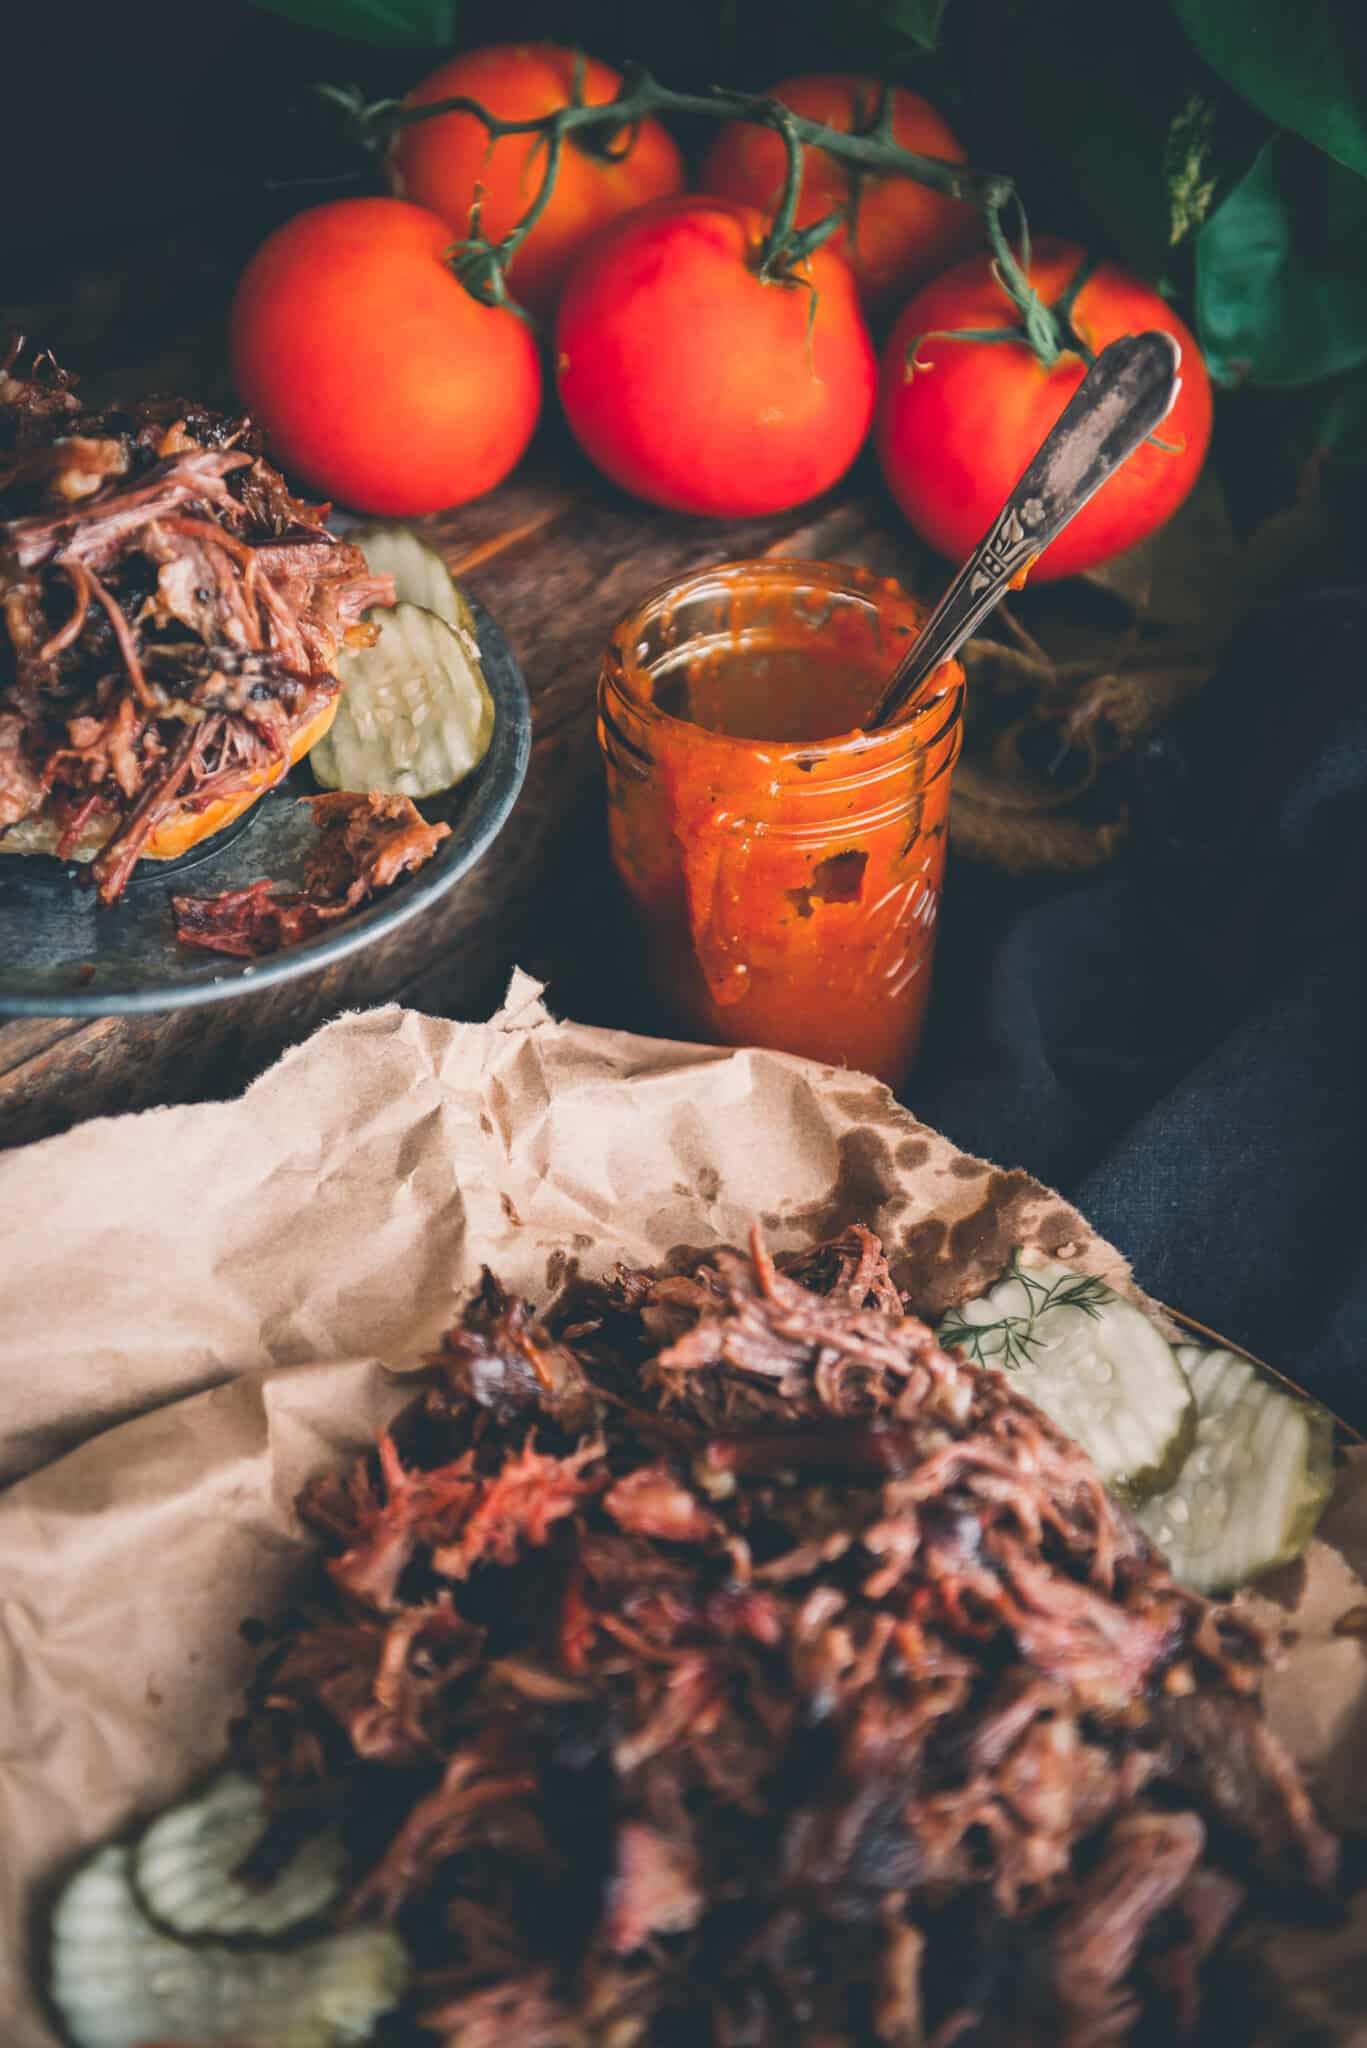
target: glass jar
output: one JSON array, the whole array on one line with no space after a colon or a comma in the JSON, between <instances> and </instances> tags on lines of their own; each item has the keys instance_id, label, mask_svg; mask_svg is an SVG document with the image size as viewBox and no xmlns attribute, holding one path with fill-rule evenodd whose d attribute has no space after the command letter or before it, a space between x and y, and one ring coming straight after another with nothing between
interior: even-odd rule
<instances>
[{"instance_id":1,"label":"glass jar","mask_svg":"<svg viewBox=\"0 0 1367 2048\"><path fill-rule=\"evenodd\" d=\"M964 681L957 663L936 670L888 730L861 730L895 665L920 628L925 611L894 583L839 564L760 560L709 569L650 596L621 621L606 650L598 694L598 732L605 763L612 856L637 926L644 969L672 1027L688 1037L789 1051L901 1083L914 1060L925 1020L943 870L951 772L959 750Z\"/></svg>"}]
</instances>

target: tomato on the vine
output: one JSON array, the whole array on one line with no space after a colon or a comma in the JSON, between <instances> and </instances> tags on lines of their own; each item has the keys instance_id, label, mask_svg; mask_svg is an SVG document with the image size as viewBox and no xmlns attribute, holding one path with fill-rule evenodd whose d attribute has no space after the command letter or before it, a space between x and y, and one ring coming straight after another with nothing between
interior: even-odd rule
<instances>
[{"instance_id":1,"label":"tomato on the vine","mask_svg":"<svg viewBox=\"0 0 1367 2048\"><path fill-rule=\"evenodd\" d=\"M882 369L876 445L884 474L909 523L927 542L952 559L963 559L976 546L1086 373L1082 354L1068 347L1047 368L1025 341L956 339L954 331L1023 328L1022 318L985 252L956 265L917 294L903 310L887 343ZM1033 583L1081 572L1136 544L1164 523L1185 499L1202 467L1212 429L1212 388L1198 344L1182 320L1153 288L1110 264L1100 264L1085 279L1071 307L1071 327L1094 354L1121 336L1153 329L1168 330L1181 346L1181 387L1173 411L1043 553L1029 573ZM1035 248L1028 276L1039 298L1052 307L1072 286L1087 258L1083 248L1044 239Z\"/></svg>"},{"instance_id":2,"label":"tomato on the vine","mask_svg":"<svg viewBox=\"0 0 1367 2048\"><path fill-rule=\"evenodd\" d=\"M542 391L537 347L525 321L513 309L484 305L467 291L446 263L450 230L434 213L394 199L360 198L334 202L296 216L271 235L251 259L237 287L229 324L232 365L239 396L263 428L279 463L308 486L359 510L390 516L416 515L470 500L498 484L522 454L536 424Z\"/></svg>"},{"instance_id":3,"label":"tomato on the vine","mask_svg":"<svg viewBox=\"0 0 1367 2048\"><path fill-rule=\"evenodd\" d=\"M978 219L972 207L901 175L864 172L818 148L806 149L797 223L804 227L841 206L853 203L853 229L841 229L828 246L846 255L870 313L891 309L889 305L972 243ZM723 126L703 163L702 188L772 212L782 190L787 158L783 140L775 130L737 119ZM842 74L815 74L779 83L769 93L800 116L849 133L867 126L877 112L883 88L878 80ZM900 87L891 89L891 138L908 151L957 163L964 161L964 151L947 123L922 96Z\"/></svg>"},{"instance_id":4,"label":"tomato on the vine","mask_svg":"<svg viewBox=\"0 0 1367 2048\"><path fill-rule=\"evenodd\" d=\"M556 333L558 389L570 427L592 460L622 487L653 503L697 514L744 516L788 508L830 487L851 464L870 428L878 370L848 265L823 247L803 260L794 279L762 278L758 267L769 223L759 212L724 199L690 195L657 202L600 233L572 272L560 304Z\"/></svg>"},{"instance_id":5,"label":"tomato on the vine","mask_svg":"<svg viewBox=\"0 0 1367 2048\"><path fill-rule=\"evenodd\" d=\"M658 197L683 190L683 162L672 136L657 120L644 119L620 135L601 128L565 137L553 191L546 208L511 261L507 275L512 295L536 314L548 314L579 249L600 226ZM441 214L458 238L469 234L472 207L479 193L481 233L497 242L513 228L537 195L547 154L544 136L514 134L490 143L489 132L474 114L454 112L396 129L387 155L387 174L393 191ZM468 51L437 68L406 97L405 107L427 105L452 96L474 99L504 121L540 118L572 102L578 65L580 98L587 106L610 102L621 86L620 75L604 63L552 44L508 44Z\"/></svg>"}]
</instances>

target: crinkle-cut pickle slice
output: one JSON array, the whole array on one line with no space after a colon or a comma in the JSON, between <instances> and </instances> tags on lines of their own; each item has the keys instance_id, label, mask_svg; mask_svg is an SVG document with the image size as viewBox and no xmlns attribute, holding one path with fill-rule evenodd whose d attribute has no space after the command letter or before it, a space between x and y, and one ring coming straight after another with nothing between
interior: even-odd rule
<instances>
[{"instance_id":1,"label":"crinkle-cut pickle slice","mask_svg":"<svg viewBox=\"0 0 1367 2048\"><path fill-rule=\"evenodd\" d=\"M492 738L495 708L479 664L455 628L434 613L408 602L366 614L379 631L374 645L341 653L336 670L344 688L329 732L310 750L309 761L320 784L333 789L400 794L416 799L437 795L463 781L482 761Z\"/></svg>"},{"instance_id":2,"label":"crinkle-cut pickle slice","mask_svg":"<svg viewBox=\"0 0 1367 2048\"><path fill-rule=\"evenodd\" d=\"M1090 1454L1106 1484L1135 1500L1173 1481L1190 1447L1196 1423L1195 1401L1175 1352L1152 1322L1136 1307L1098 1280L1052 1260L1025 1262L1017 1250L1005 1277L984 1295L946 1314L939 1328L940 1341L1010 1375L1014 1385Z\"/></svg>"},{"instance_id":3,"label":"crinkle-cut pickle slice","mask_svg":"<svg viewBox=\"0 0 1367 2048\"><path fill-rule=\"evenodd\" d=\"M154 1928L139 1907L132 1884L130 1848L116 1844L102 1850L80 1868L59 1898L52 1922L51 1992L73 2048L145 2048L151 2043L233 2044L239 2048L357 2048L369 2041L378 2019L399 2001L409 1977L409 1959L398 1935L376 1928L353 1929L285 1950L188 1945Z\"/></svg>"},{"instance_id":4,"label":"crinkle-cut pickle slice","mask_svg":"<svg viewBox=\"0 0 1367 2048\"><path fill-rule=\"evenodd\" d=\"M396 602L416 605L432 612L453 627L476 662L479 655L477 629L473 611L439 553L420 539L410 528L397 524L373 524L351 529L345 538L360 548L372 573L394 577Z\"/></svg>"},{"instance_id":5,"label":"crinkle-cut pickle slice","mask_svg":"<svg viewBox=\"0 0 1367 2048\"><path fill-rule=\"evenodd\" d=\"M1333 1488L1333 1422L1326 1410L1273 1384L1251 1361L1228 1350L1183 1346L1176 1351L1196 1397L1197 1419L1193 1448L1171 1486L1140 1504L1137 1517L1181 1581L1204 1593L1225 1593L1301 1553L1311 1538Z\"/></svg>"},{"instance_id":6,"label":"crinkle-cut pickle slice","mask_svg":"<svg viewBox=\"0 0 1367 2048\"><path fill-rule=\"evenodd\" d=\"M233 1875L265 1832L268 1816L261 1787L239 1772L221 1773L199 1794L168 1809L150 1823L134 1848L133 1877L137 1894L150 1917L172 1933L272 1937L322 1913L340 1892L344 1854L340 1832L334 1828L305 1840L271 1883L259 1887L246 1884Z\"/></svg>"}]
</instances>

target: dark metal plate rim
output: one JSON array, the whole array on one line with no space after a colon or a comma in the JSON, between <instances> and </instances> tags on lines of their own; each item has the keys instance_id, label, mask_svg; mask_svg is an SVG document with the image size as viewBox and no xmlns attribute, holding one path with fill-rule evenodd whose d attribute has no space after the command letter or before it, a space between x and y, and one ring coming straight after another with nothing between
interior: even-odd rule
<instances>
[{"instance_id":1,"label":"dark metal plate rim","mask_svg":"<svg viewBox=\"0 0 1367 2048\"><path fill-rule=\"evenodd\" d=\"M155 1014L226 1001L318 971L344 959L420 915L475 866L505 824L524 783L530 756L531 714L526 682L501 630L482 607L474 605L480 640L496 657L485 666L495 705L494 734L456 841L416 875L332 931L262 960L209 967L177 984L136 990L27 994L0 986L0 1018L97 1018L106 1016Z\"/></svg>"}]
</instances>

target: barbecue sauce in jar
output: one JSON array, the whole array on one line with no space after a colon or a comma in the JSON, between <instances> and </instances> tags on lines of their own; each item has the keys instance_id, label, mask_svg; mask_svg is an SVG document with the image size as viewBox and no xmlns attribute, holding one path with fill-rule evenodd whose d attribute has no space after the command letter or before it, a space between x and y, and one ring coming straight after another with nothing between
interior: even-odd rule
<instances>
[{"instance_id":1,"label":"barbecue sauce in jar","mask_svg":"<svg viewBox=\"0 0 1367 2048\"><path fill-rule=\"evenodd\" d=\"M837 564L763 560L711 569L650 597L621 621L609 644L599 684L599 738L605 761L613 859L637 927L645 970L672 1029L712 1042L758 1045L870 1072L893 1086L907 1078L924 1028L943 868L950 779L960 742L964 676L955 662L936 671L889 730L869 733L862 726L922 622L924 611L893 582Z\"/></svg>"}]
</instances>

